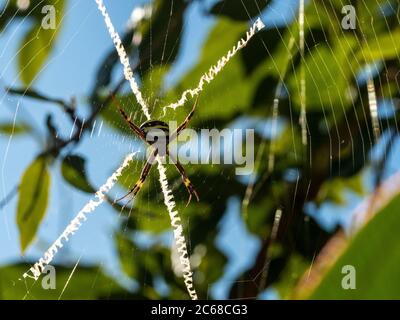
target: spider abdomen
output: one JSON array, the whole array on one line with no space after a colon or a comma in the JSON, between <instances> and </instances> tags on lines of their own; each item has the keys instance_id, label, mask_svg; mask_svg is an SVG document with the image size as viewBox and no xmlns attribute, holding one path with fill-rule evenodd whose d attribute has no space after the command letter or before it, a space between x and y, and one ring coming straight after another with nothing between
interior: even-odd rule
<instances>
[{"instance_id":1,"label":"spider abdomen","mask_svg":"<svg viewBox=\"0 0 400 320\"><path fill-rule=\"evenodd\" d=\"M145 122L140 126L140 130L144 133L147 142L151 145L152 145L157 142L160 146L159 145L159 150L164 144L165 149L169 142L169 128L168 124L162 121L156 120L150 120ZM162 153L160 149L159 151Z\"/></svg>"}]
</instances>

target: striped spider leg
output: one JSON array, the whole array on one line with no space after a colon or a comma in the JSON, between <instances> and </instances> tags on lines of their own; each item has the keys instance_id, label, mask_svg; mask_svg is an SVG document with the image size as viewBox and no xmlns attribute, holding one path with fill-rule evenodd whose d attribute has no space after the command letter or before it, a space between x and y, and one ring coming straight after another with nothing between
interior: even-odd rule
<instances>
[{"instance_id":1,"label":"striped spider leg","mask_svg":"<svg viewBox=\"0 0 400 320\"><path fill-rule=\"evenodd\" d=\"M115 98L113 94L111 94L112 99L124 119L128 124L133 132L141 139L146 142L146 137L143 131L137 126L132 122L130 118L123 109Z\"/></svg>"},{"instance_id":2,"label":"striped spider leg","mask_svg":"<svg viewBox=\"0 0 400 320\"><path fill-rule=\"evenodd\" d=\"M191 200L193 195L194 195L198 202L200 200L198 194L189 178L188 177L183 167L180 163L179 161L169 154L169 152L168 151L168 155L176 168L180 174L182 178L182 180L189 194L189 197L186 207L188 206Z\"/></svg>"},{"instance_id":3,"label":"striped spider leg","mask_svg":"<svg viewBox=\"0 0 400 320\"><path fill-rule=\"evenodd\" d=\"M149 156L146 161L146 163L142 169L140 176L140 177L132 189L130 189L128 193L122 197L114 201L114 203L118 202L124 199L130 195L136 196L140 190L144 183L148 175L156 157L158 153L158 149L154 149L152 153Z\"/></svg>"},{"instance_id":4,"label":"striped spider leg","mask_svg":"<svg viewBox=\"0 0 400 320\"><path fill-rule=\"evenodd\" d=\"M189 113L188 115L182 123L183 124L179 125L175 132L172 134L171 135L170 141L172 141L179 136L180 133L186 128L194 114L196 108L198 103L198 97L197 97L192 109Z\"/></svg>"}]
</instances>

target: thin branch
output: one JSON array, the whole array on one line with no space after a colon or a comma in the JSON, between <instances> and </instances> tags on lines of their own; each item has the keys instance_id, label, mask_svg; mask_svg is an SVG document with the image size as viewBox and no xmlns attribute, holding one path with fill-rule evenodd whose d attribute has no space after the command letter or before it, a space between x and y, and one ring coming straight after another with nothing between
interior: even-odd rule
<instances>
[{"instance_id":1,"label":"thin branch","mask_svg":"<svg viewBox=\"0 0 400 320\"><path fill-rule=\"evenodd\" d=\"M61 99L50 97L31 89L16 88L8 87L7 86L6 91L6 92L13 95L27 96L31 98L47 102L54 103L62 107L65 112L69 114L75 112L75 107L74 109L72 102L71 104Z\"/></svg>"},{"instance_id":2,"label":"thin branch","mask_svg":"<svg viewBox=\"0 0 400 320\"><path fill-rule=\"evenodd\" d=\"M96 103L96 107L90 115L88 119L84 122L80 119L77 118L76 124L79 120L80 125L77 125L75 133L68 139L59 139L56 143L45 150L40 154L44 156L51 155L55 155L55 156L59 154L61 150L72 143L76 143L80 140L83 133L91 130L94 122L101 110L104 105L109 105L113 93L115 95L120 89L124 83L124 79L122 79L105 99L100 103Z\"/></svg>"},{"instance_id":3,"label":"thin branch","mask_svg":"<svg viewBox=\"0 0 400 320\"><path fill-rule=\"evenodd\" d=\"M15 185L11 190L0 202L0 210L4 208L18 193L19 187L19 185Z\"/></svg>"}]
</instances>

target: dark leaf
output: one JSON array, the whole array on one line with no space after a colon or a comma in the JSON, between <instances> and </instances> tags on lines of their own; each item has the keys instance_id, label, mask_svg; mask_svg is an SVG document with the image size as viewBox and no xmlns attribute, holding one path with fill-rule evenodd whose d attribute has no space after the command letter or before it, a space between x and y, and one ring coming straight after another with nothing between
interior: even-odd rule
<instances>
[{"instance_id":1,"label":"dark leaf","mask_svg":"<svg viewBox=\"0 0 400 320\"><path fill-rule=\"evenodd\" d=\"M236 20L247 21L256 16L260 15L263 9L267 6L270 1L268 0L254 0L250 1L236 0L224 0L217 2L209 12L216 15L224 15Z\"/></svg>"},{"instance_id":2,"label":"dark leaf","mask_svg":"<svg viewBox=\"0 0 400 320\"><path fill-rule=\"evenodd\" d=\"M154 4L152 19L142 27L143 39L139 47L140 65L140 70L142 74L146 73L150 67L172 63L174 61L180 47L182 37L181 34L183 26L183 22L184 14L187 4L185 0L165 1L156 0Z\"/></svg>"},{"instance_id":3,"label":"dark leaf","mask_svg":"<svg viewBox=\"0 0 400 320\"><path fill-rule=\"evenodd\" d=\"M94 193L95 190L88 181L85 169L85 159L80 156L76 155L67 155L63 160L61 166L61 172L66 182L78 189L84 192L90 193Z\"/></svg>"}]
</instances>

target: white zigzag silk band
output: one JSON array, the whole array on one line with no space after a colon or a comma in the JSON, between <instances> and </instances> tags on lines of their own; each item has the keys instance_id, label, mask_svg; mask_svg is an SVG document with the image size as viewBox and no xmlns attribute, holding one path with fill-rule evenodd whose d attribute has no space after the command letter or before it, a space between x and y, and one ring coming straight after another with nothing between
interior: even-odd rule
<instances>
[{"instance_id":1,"label":"white zigzag silk band","mask_svg":"<svg viewBox=\"0 0 400 320\"><path fill-rule=\"evenodd\" d=\"M49 248L34 266L29 269L29 271L23 274L24 279L28 277L37 280L40 276L45 267L51 263L59 249L63 247L64 243L68 242L70 237L75 234L87 219L86 215L94 211L98 206L104 202L105 194L109 192L121 175L124 168L126 168L133 159L134 153L131 153L126 156L122 165L109 177L104 185L102 185L95 195L95 200L90 200L78 213L65 229L61 235Z\"/></svg>"},{"instance_id":2,"label":"white zigzag silk band","mask_svg":"<svg viewBox=\"0 0 400 320\"><path fill-rule=\"evenodd\" d=\"M173 103L164 107L164 113L168 107L169 108L175 109L184 105L187 100L189 95L193 98L203 91L204 85L210 83L223 69L230 60L235 56L237 52L246 47L248 43L255 34L260 31L266 26L264 24L259 17L246 33L246 37L239 40L237 44L224 56L203 75L200 79L197 87L195 88L184 91L180 99L175 103Z\"/></svg>"},{"instance_id":3,"label":"white zigzag silk band","mask_svg":"<svg viewBox=\"0 0 400 320\"><path fill-rule=\"evenodd\" d=\"M121 41L119 34L115 30L105 6L104 5L102 0L96 0L97 5L100 12L101 12L110 35L116 49L122 65L123 65L124 74L125 78L129 83L132 91L141 107L143 112L148 120L150 120L150 115L148 107L146 103L143 98L138 86L134 78L133 72L130 66L129 59Z\"/></svg>"},{"instance_id":4,"label":"white zigzag silk band","mask_svg":"<svg viewBox=\"0 0 400 320\"><path fill-rule=\"evenodd\" d=\"M180 218L177 211L175 209L175 204L172 192L171 191L168 186L168 181L167 179L165 166L163 166L159 157L158 156L157 163L158 161L159 178L163 193L164 197L164 202L168 209L169 214L171 222L171 225L173 228L174 237L178 253L179 253L180 261L185 284L189 294L193 300L197 300L197 296L196 292L194 288L191 268L185 239L183 235L183 229Z\"/></svg>"}]
</instances>

